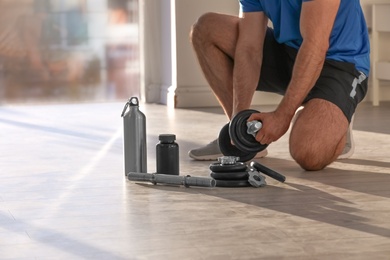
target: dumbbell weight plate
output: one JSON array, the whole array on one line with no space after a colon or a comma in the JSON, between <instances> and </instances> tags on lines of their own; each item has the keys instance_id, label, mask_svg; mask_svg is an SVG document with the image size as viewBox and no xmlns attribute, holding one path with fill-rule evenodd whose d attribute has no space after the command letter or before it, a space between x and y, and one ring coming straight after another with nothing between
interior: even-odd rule
<instances>
[{"instance_id":1,"label":"dumbbell weight plate","mask_svg":"<svg viewBox=\"0 0 390 260\"><path fill-rule=\"evenodd\" d=\"M239 161L241 162L245 162L250 160L254 158L256 154L257 153L252 153L243 151L239 149L234 145L231 143L231 139L229 133L229 124L226 124L221 130L219 134L218 141L219 147L223 155L228 156L234 156L239 157Z\"/></svg>"},{"instance_id":2,"label":"dumbbell weight plate","mask_svg":"<svg viewBox=\"0 0 390 260\"><path fill-rule=\"evenodd\" d=\"M218 180L248 180L248 172L244 171L240 172L211 172L210 175L213 179Z\"/></svg>"},{"instance_id":3,"label":"dumbbell weight plate","mask_svg":"<svg viewBox=\"0 0 390 260\"><path fill-rule=\"evenodd\" d=\"M210 164L209 169L213 172L239 172L246 171L247 167L247 166L245 163L241 162L237 162L237 163L230 165L225 165L218 163L214 163Z\"/></svg>"},{"instance_id":4,"label":"dumbbell weight plate","mask_svg":"<svg viewBox=\"0 0 390 260\"><path fill-rule=\"evenodd\" d=\"M257 153L265 149L268 145L261 144L257 141L253 135L247 133L247 122L250 116L254 113L260 113L256 110L248 109L249 110L244 110L240 112L235 116L233 118L230 123L229 128L229 134L231 139L235 145L239 150L248 152L249 153Z\"/></svg>"},{"instance_id":5,"label":"dumbbell weight plate","mask_svg":"<svg viewBox=\"0 0 390 260\"><path fill-rule=\"evenodd\" d=\"M255 145L258 143L255 139L252 134L247 134L247 121L250 116L254 113L259 113L259 111L255 110L244 110L240 112L231 120L229 128L229 133L234 144L237 141L238 145L243 145L246 147L251 147Z\"/></svg>"}]
</instances>

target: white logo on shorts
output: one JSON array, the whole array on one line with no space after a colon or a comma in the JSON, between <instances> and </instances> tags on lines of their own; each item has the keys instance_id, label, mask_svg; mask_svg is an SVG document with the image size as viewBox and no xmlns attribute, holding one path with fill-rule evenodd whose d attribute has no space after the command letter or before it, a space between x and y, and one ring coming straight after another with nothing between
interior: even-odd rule
<instances>
[{"instance_id":1,"label":"white logo on shorts","mask_svg":"<svg viewBox=\"0 0 390 260\"><path fill-rule=\"evenodd\" d=\"M360 72L361 73L359 77L360 78L355 78L352 84L352 90L350 94L350 97L353 98L355 97L357 93L356 90L357 85L362 83L367 77L364 73Z\"/></svg>"}]
</instances>

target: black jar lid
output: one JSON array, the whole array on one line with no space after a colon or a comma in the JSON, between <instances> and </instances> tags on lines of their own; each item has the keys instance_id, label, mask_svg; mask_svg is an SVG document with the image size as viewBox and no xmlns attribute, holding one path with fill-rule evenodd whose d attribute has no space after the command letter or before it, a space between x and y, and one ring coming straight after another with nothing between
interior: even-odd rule
<instances>
[{"instance_id":1,"label":"black jar lid","mask_svg":"<svg viewBox=\"0 0 390 260\"><path fill-rule=\"evenodd\" d=\"M159 137L159 139L161 142L170 143L174 142L176 140L176 136L173 134L160 134Z\"/></svg>"}]
</instances>

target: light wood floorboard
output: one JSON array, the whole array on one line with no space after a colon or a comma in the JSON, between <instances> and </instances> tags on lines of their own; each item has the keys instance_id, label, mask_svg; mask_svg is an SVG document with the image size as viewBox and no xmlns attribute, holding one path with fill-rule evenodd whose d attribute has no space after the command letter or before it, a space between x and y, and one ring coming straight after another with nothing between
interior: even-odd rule
<instances>
[{"instance_id":1,"label":"light wood floorboard","mask_svg":"<svg viewBox=\"0 0 390 260\"><path fill-rule=\"evenodd\" d=\"M97 104L38 105L24 106L20 105L0 107L0 259L299 259L390 259L390 103L383 103L379 108L363 103L356 114L354 128L356 151L351 159L336 162L322 171L309 173L302 170L291 158L288 151L288 134L269 147L269 156L258 161L288 177L284 184L268 178L266 188L188 188L129 182L124 178L122 144L122 103ZM208 162L193 161L186 155L189 149L203 145L215 139L226 119L221 110L214 108L173 110L157 104L140 105L147 118L148 152L148 172L155 172L155 147L160 133L175 133L180 147L180 161L181 175L209 177ZM272 110L273 106L263 106L260 111Z\"/></svg>"}]
</instances>

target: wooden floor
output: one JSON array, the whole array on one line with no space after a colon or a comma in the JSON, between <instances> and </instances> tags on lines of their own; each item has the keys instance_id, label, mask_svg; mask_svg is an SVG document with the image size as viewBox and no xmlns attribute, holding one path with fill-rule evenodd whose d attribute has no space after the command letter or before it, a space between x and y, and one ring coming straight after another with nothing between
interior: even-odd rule
<instances>
[{"instance_id":1,"label":"wooden floor","mask_svg":"<svg viewBox=\"0 0 390 260\"><path fill-rule=\"evenodd\" d=\"M269 157L258 160L265 165L286 175L288 180L283 185L267 177L268 186L261 188L190 188L134 183L126 180L123 172L122 133L121 114L124 103L99 104L23 106L0 106L0 259L240 259L390 259L390 103L383 103L379 108L363 103L356 115L354 132L357 150L351 159L336 162L323 171L310 173L302 171L288 154L288 135L269 147ZM180 146L181 174L209 177L209 162L196 162L187 157L188 150L207 143L215 138L226 120L220 109L172 110L163 106L150 104L140 106L147 118L148 142L148 172L155 172L155 147L160 133L175 133ZM264 112L273 107L259 107Z\"/></svg>"}]
</instances>

